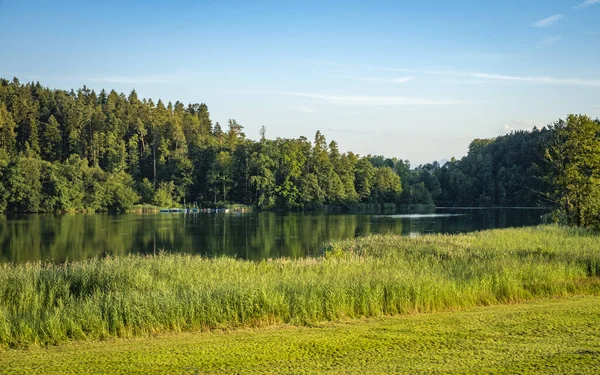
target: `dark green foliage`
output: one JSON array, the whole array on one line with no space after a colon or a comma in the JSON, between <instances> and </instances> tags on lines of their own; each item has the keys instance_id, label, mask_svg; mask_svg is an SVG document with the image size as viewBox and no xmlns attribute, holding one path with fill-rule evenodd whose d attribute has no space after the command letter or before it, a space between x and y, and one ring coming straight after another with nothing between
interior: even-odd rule
<instances>
[{"instance_id":1,"label":"dark green foliage","mask_svg":"<svg viewBox=\"0 0 600 375\"><path fill-rule=\"evenodd\" d=\"M400 197L402 190L400 182L400 177L396 174L393 171L388 165L377 169L375 173L372 194L377 201L393 202L397 201Z\"/></svg>"},{"instance_id":2,"label":"dark green foliage","mask_svg":"<svg viewBox=\"0 0 600 375\"><path fill-rule=\"evenodd\" d=\"M10 153L14 152L16 137L15 129L16 125L12 117L11 113L7 111L5 103L0 103L0 147Z\"/></svg>"},{"instance_id":3,"label":"dark green foliage","mask_svg":"<svg viewBox=\"0 0 600 375\"><path fill-rule=\"evenodd\" d=\"M31 212L54 211L122 211L139 202L171 207L186 203L215 206L231 202L255 205L263 209L310 209L325 205L346 206L361 202L394 203L401 188L399 179L387 170L382 170L375 179L378 168L363 172L364 160L351 153L341 154L335 141L327 143L324 136L318 131L313 145L306 138L269 140L265 138L266 129L261 129L261 140L256 142L246 139L242 125L232 118L224 130L218 122L213 127L206 104L165 103L160 100L139 99L135 90L127 97L114 91L97 93L85 87L76 91L51 90L34 83L22 85L16 79L11 82L0 78L0 148L3 152L0 167L0 211Z\"/></svg>"},{"instance_id":4,"label":"dark green foliage","mask_svg":"<svg viewBox=\"0 0 600 375\"><path fill-rule=\"evenodd\" d=\"M139 192L141 202L145 204L152 204L154 201L155 197L155 193L154 188L151 182L146 178L144 178L140 183L139 181L138 186L136 190Z\"/></svg>"},{"instance_id":5,"label":"dark green foliage","mask_svg":"<svg viewBox=\"0 0 600 375\"><path fill-rule=\"evenodd\" d=\"M161 182L150 200L146 201L159 207L174 207L175 203L173 200L174 186L173 182ZM147 178L141 183L143 184L142 189L147 192ZM146 197L150 194L146 193Z\"/></svg>"},{"instance_id":6,"label":"dark green foliage","mask_svg":"<svg viewBox=\"0 0 600 375\"><path fill-rule=\"evenodd\" d=\"M4 183L9 193L10 200L8 206L8 210L18 212L35 212L40 211L42 200L42 186L41 182L42 172L42 161L31 157L19 157L11 161L6 168Z\"/></svg>"},{"instance_id":7,"label":"dark green foliage","mask_svg":"<svg viewBox=\"0 0 600 375\"><path fill-rule=\"evenodd\" d=\"M490 140L474 140L469 147L469 153L459 161L454 160L442 166L432 166L431 170L433 175L437 177L441 191L437 196L434 192L433 197L438 205L453 206L533 206L548 205L544 198L548 187L544 180L545 175L543 153L544 142L551 132L545 128L540 130L536 129L532 131L519 131Z\"/></svg>"},{"instance_id":8,"label":"dark green foliage","mask_svg":"<svg viewBox=\"0 0 600 375\"><path fill-rule=\"evenodd\" d=\"M426 164L411 170L409 160L387 159L381 156L368 157L374 167L388 166L394 169L403 182L403 192L401 198L402 204L419 204L462 207L496 206L501 207L545 206L552 203L547 200L547 193L550 188L547 178L547 164L544 158L544 146L552 131L551 127L529 131L519 131L492 139L476 139L470 144L468 154L458 161L454 158L442 165L437 162Z\"/></svg>"},{"instance_id":9,"label":"dark green foliage","mask_svg":"<svg viewBox=\"0 0 600 375\"><path fill-rule=\"evenodd\" d=\"M566 121L560 120L552 126L553 132L547 144L545 155L550 168L550 179L552 190L549 195L558 206L556 213L559 220L571 225L600 228L600 124L585 115L569 115Z\"/></svg>"},{"instance_id":10,"label":"dark green foliage","mask_svg":"<svg viewBox=\"0 0 600 375\"><path fill-rule=\"evenodd\" d=\"M360 157L350 152L341 154L335 141L328 142L322 132L317 132L312 143L304 137L296 139L266 139L266 128L261 129L259 142L246 139L242 125L230 119L225 130L218 122L213 125L206 104L156 103L149 99L139 99L135 90L127 97L114 91L97 93L85 87L76 91L51 90L32 83L23 85L17 80L0 80L0 211L35 212L45 211L124 210L136 203L176 206L184 203L214 206L235 203L257 206L262 209L304 210L329 206L349 208L359 203L378 204L382 203L419 204L445 206L536 206L560 203L566 215L580 218L567 221L587 225L597 209L573 203L595 195L594 152L578 154L584 164L576 174L559 182L555 163L544 155L550 141L555 152L574 149L584 144L561 124L531 131L519 131L492 139L476 139L470 144L468 154L460 160L453 159L442 165L436 162L411 168L408 160L378 156ZM572 176L581 187L578 197L569 196L569 205L559 201Z\"/></svg>"},{"instance_id":11,"label":"dark green foliage","mask_svg":"<svg viewBox=\"0 0 600 375\"><path fill-rule=\"evenodd\" d=\"M118 211L123 212L132 208L133 206L140 198L134 190L133 188L134 182L131 176L121 170L120 172L107 173L106 178L103 182L104 193L104 197L101 209L104 211Z\"/></svg>"}]
</instances>

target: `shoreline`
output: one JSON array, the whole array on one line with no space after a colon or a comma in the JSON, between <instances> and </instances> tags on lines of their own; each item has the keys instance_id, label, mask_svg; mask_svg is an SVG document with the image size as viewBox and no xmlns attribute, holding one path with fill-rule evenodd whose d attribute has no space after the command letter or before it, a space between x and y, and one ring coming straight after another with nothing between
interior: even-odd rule
<instances>
[{"instance_id":1,"label":"shoreline","mask_svg":"<svg viewBox=\"0 0 600 375\"><path fill-rule=\"evenodd\" d=\"M435 312L479 306L523 302L546 297L600 294L600 238L589 231L553 226L540 226L531 228L499 229L456 235L426 235L414 238L390 235L377 235L327 243L319 257L249 261L226 257L208 258L190 255L131 256L99 258L57 265L47 264L16 264L0 266L0 346L13 348L118 337L122 338L153 335L158 333L270 326L280 324L308 326L334 320Z\"/></svg>"}]
</instances>

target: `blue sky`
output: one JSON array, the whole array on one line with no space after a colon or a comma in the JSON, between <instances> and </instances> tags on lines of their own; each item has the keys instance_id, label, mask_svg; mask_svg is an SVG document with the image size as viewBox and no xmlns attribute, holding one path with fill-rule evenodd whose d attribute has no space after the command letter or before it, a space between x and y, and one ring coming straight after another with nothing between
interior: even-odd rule
<instances>
[{"instance_id":1,"label":"blue sky","mask_svg":"<svg viewBox=\"0 0 600 375\"><path fill-rule=\"evenodd\" d=\"M100 2L64 1L0 0L0 77L18 77L22 82L34 80L53 88L69 89L83 87L114 89L128 94L134 87L140 96L167 101L207 102L213 121L224 123L232 117L244 126L248 137L257 139L261 125L267 127L267 137L312 137L317 130L340 143L340 149L409 159L413 164L464 156L471 139L497 136L512 130L540 127L574 112L600 117L600 0L490 1L306 1L298 2L276 1L104 1Z\"/></svg>"}]
</instances>

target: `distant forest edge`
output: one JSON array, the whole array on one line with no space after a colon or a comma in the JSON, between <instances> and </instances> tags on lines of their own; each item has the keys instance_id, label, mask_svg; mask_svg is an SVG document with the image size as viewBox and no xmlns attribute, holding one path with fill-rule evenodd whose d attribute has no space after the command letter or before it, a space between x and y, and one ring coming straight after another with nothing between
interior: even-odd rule
<instances>
[{"instance_id":1,"label":"distant forest edge","mask_svg":"<svg viewBox=\"0 0 600 375\"><path fill-rule=\"evenodd\" d=\"M76 91L53 90L36 83L21 84L16 78L11 81L0 78L0 212L124 211L136 204L150 204L162 207L180 206L183 202L212 207L233 203L252 205L262 209L308 210L331 206L349 209L361 203L376 204L459 206L510 206L531 207L555 205L558 201L549 200L555 188L548 176L552 174L548 152L557 124L530 131L518 131L492 139L477 139L472 142L465 157L440 165L436 162L411 168L409 160L340 152L335 141L327 142L325 136L318 131L312 141L304 137L268 139L263 126L259 141L247 140L242 125L231 119L225 129L217 122L213 124L206 104L163 103L139 98L134 90L127 96L114 91L97 93L85 87Z\"/></svg>"}]
</instances>

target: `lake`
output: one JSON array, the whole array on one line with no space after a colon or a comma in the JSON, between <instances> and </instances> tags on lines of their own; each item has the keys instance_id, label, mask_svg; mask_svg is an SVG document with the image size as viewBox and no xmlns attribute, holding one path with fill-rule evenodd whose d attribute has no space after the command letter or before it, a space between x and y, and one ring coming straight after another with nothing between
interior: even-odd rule
<instances>
[{"instance_id":1,"label":"lake","mask_svg":"<svg viewBox=\"0 0 600 375\"><path fill-rule=\"evenodd\" d=\"M39 215L0 216L0 263L38 261L59 262L111 255L116 256L132 253L150 254L164 252L194 253L209 256L225 255L254 260L282 257L300 257L320 254L322 244L328 240L349 238L371 234L392 233L406 235L418 235L426 233L452 233L467 232L485 229L536 225L542 223L542 215L548 211L537 209L438 209L425 214L372 215L277 213L268 212L244 214L208 213L190 214L172 213L111 215L107 214Z\"/></svg>"}]
</instances>

